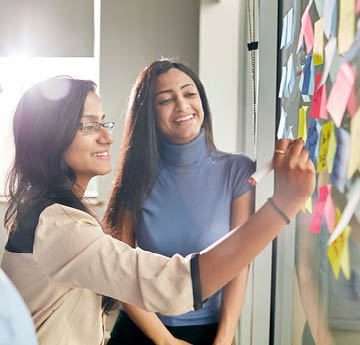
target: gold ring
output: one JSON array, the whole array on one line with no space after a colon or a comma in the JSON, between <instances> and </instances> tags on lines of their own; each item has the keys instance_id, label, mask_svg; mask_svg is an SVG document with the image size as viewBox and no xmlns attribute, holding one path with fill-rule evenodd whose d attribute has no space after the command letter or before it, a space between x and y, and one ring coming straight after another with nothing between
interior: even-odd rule
<instances>
[{"instance_id":1,"label":"gold ring","mask_svg":"<svg viewBox=\"0 0 360 345\"><path fill-rule=\"evenodd\" d=\"M277 153L281 154L285 154L285 151L280 149L275 149L274 152Z\"/></svg>"}]
</instances>

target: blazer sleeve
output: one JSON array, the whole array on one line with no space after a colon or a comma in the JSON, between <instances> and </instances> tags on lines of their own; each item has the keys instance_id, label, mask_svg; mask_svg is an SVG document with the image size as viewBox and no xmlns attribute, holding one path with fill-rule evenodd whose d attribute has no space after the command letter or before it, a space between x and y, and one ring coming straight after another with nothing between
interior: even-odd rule
<instances>
[{"instance_id":1,"label":"blazer sleeve","mask_svg":"<svg viewBox=\"0 0 360 345\"><path fill-rule=\"evenodd\" d=\"M139 248L134 249L104 233L96 220L90 215L82 211L58 204L54 204L46 209L41 213L35 235L33 255L40 268L57 284L74 288L85 288L93 291L98 294L105 295L136 306L148 311L156 311L164 314L173 315L181 314L201 307L201 288L199 276L197 255L190 255L185 258L177 254L170 258L157 254L145 251Z\"/></svg>"}]
</instances>

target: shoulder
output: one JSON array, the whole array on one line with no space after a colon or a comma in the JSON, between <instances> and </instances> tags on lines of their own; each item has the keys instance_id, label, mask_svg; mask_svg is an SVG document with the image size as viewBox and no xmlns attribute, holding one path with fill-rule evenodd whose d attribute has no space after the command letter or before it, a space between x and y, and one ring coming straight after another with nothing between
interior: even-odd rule
<instances>
[{"instance_id":1,"label":"shoulder","mask_svg":"<svg viewBox=\"0 0 360 345\"><path fill-rule=\"evenodd\" d=\"M242 153L228 153L214 152L215 159L224 160L225 163L226 161L226 165L231 172L231 170L238 171L254 171L255 169L255 161L246 155Z\"/></svg>"},{"instance_id":2,"label":"shoulder","mask_svg":"<svg viewBox=\"0 0 360 345\"><path fill-rule=\"evenodd\" d=\"M40 219L42 223L45 221L54 223L59 226L59 225L71 223L83 224L87 224L97 226L99 226L99 224L94 217L87 213L83 211L67 206L60 204L56 203L49 206L42 211L40 215Z\"/></svg>"}]
</instances>

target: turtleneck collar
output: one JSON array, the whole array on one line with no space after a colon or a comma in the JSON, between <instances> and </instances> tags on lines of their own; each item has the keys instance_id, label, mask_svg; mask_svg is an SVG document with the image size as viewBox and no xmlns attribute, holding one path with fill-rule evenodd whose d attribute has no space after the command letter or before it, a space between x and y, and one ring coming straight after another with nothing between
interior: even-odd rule
<instances>
[{"instance_id":1,"label":"turtleneck collar","mask_svg":"<svg viewBox=\"0 0 360 345\"><path fill-rule=\"evenodd\" d=\"M173 144L165 140L163 140L160 146L160 155L162 160L167 164L173 166L180 167L189 166L195 164L201 160L205 157L209 155L208 149L206 144L205 131L202 127L199 135L195 139L190 142L186 144L179 145Z\"/></svg>"}]
</instances>

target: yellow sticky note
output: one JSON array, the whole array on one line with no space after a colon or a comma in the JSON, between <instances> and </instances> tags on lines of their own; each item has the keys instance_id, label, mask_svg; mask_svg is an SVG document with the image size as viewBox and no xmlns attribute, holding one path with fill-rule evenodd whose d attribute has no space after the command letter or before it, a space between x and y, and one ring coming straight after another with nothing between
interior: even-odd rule
<instances>
[{"instance_id":1,"label":"yellow sticky note","mask_svg":"<svg viewBox=\"0 0 360 345\"><path fill-rule=\"evenodd\" d=\"M324 171L327 160L328 149L329 147L332 131L333 133L333 123L334 122L330 121L322 125L322 130L321 143L319 157L317 169L318 174L319 173Z\"/></svg>"},{"instance_id":2,"label":"yellow sticky note","mask_svg":"<svg viewBox=\"0 0 360 345\"><path fill-rule=\"evenodd\" d=\"M304 106L299 109L299 113L298 132L298 138L302 138L304 141L304 143L306 143L307 137L306 115L306 111L307 113L308 106Z\"/></svg>"},{"instance_id":3,"label":"yellow sticky note","mask_svg":"<svg viewBox=\"0 0 360 345\"><path fill-rule=\"evenodd\" d=\"M334 132L334 129L332 128L330 136L330 138L327 155L326 158L326 162L329 175L330 174L332 173L334 159L336 152L337 147L336 136Z\"/></svg>"},{"instance_id":4,"label":"yellow sticky note","mask_svg":"<svg viewBox=\"0 0 360 345\"><path fill-rule=\"evenodd\" d=\"M360 106L359 108L355 114L352 118L350 124L350 148L348 168L347 174L347 178L350 179L358 168L360 168Z\"/></svg>"},{"instance_id":5,"label":"yellow sticky note","mask_svg":"<svg viewBox=\"0 0 360 345\"><path fill-rule=\"evenodd\" d=\"M328 248L328 257L335 277L337 280L339 276L340 268L341 268L343 272L346 279L350 279L350 264L349 253L348 240L351 230L351 226L346 226L344 231Z\"/></svg>"},{"instance_id":6,"label":"yellow sticky note","mask_svg":"<svg viewBox=\"0 0 360 345\"><path fill-rule=\"evenodd\" d=\"M315 26L314 40L313 57L313 61L315 66L323 64L324 44L324 31L323 33L324 22L323 17L316 22L315 23L314 28Z\"/></svg>"},{"instance_id":7,"label":"yellow sticky note","mask_svg":"<svg viewBox=\"0 0 360 345\"><path fill-rule=\"evenodd\" d=\"M310 196L309 198L306 202L301 208L301 209L305 214L306 210L310 213L312 213L312 199Z\"/></svg>"},{"instance_id":8,"label":"yellow sticky note","mask_svg":"<svg viewBox=\"0 0 360 345\"><path fill-rule=\"evenodd\" d=\"M355 0L340 0L339 5L339 14L338 37L338 50L340 55L341 55L347 52L351 46L353 42L355 33Z\"/></svg>"}]
</instances>

